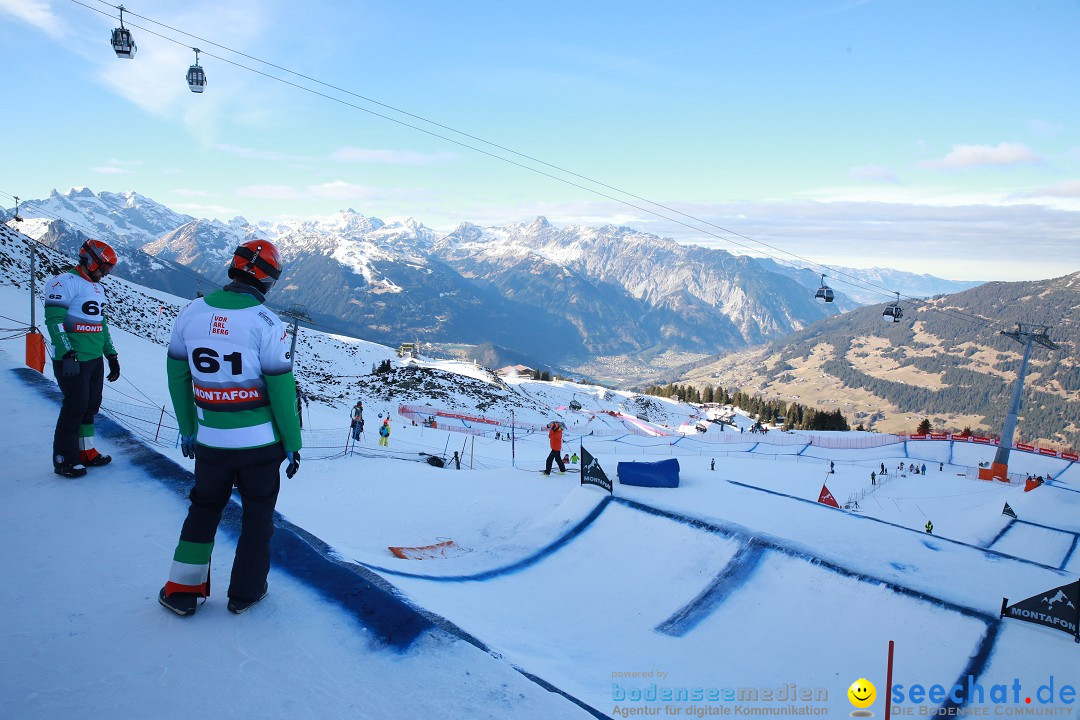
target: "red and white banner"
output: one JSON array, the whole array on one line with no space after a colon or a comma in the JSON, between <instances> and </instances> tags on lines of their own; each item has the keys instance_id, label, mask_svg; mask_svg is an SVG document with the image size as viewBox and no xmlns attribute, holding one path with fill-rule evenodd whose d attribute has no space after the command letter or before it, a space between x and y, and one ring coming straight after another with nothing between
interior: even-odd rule
<instances>
[{"instance_id":1,"label":"red and white banner","mask_svg":"<svg viewBox=\"0 0 1080 720\"><path fill-rule=\"evenodd\" d=\"M1068 453L1062 452L1061 455L1062 458L1067 460L1074 461L1074 462L1080 460L1080 454L1074 453Z\"/></svg>"},{"instance_id":2,"label":"red and white banner","mask_svg":"<svg viewBox=\"0 0 1080 720\"><path fill-rule=\"evenodd\" d=\"M1014 446L1016 449L1030 452L1035 450L1035 446L1021 443L1015 443Z\"/></svg>"}]
</instances>

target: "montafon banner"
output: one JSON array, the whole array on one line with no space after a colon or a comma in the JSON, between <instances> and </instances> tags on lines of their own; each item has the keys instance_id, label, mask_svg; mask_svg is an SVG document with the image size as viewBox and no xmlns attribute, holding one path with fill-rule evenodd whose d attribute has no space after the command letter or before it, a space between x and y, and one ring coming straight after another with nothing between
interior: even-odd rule
<instances>
[{"instance_id":1,"label":"montafon banner","mask_svg":"<svg viewBox=\"0 0 1080 720\"><path fill-rule=\"evenodd\" d=\"M1001 616L1025 621L1046 626L1063 631L1073 636L1076 641L1080 643L1080 579L1072 583L1055 588L1009 605L1007 598L1003 598Z\"/></svg>"}]
</instances>

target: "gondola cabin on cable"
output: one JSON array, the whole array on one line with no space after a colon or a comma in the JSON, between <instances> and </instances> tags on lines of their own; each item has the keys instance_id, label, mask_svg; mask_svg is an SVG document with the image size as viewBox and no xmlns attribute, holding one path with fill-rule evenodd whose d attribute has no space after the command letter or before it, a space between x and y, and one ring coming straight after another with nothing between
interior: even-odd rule
<instances>
[{"instance_id":1,"label":"gondola cabin on cable","mask_svg":"<svg viewBox=\"0 0 1080 720\"><path fill-rule=\"evenodd\" d=\"M817 291L814 298L828 302L834 302L834 292L825 282L825 275L821 274L821 286Z\"/></svg>"},{"instance_id":2,"label":"gondola cabin on cable","mask_svg":"<svg viewBox=\"0 0 1080 720\"><path fill-rule=\"evenodd\" d=\"M189 67L186 77L190 90L196 93L202 93L206 87L207 79L204 71L198 62L198 57L199 49L193 48L196 55L195 63Z\"/></svg>"},{"instance_id":3,"label":"gondola cabin on cable","mask_svg":"<svg viewBox=\"0 0 1080 720\"><path fill-rule=\"evenodd\" d=\"M897 298L896 302L892 303L885 307L883 314L884 321L899 322L903 315L902 309L899 304L899 291L896 292Z\"/></svg>"},{"instance_id":4,"label":"gondola cabin on cable","mask_svg":"<svg viewBox=\"0 0 1080 720\"><path fill-rule=\"evenodd\" d=\"M111 37L111 44L118 58L129 59L133 59L136 52L137 48L130 31L123 26L123 13L124 9L122 5L118 8L120 11L120 27L113 30Z\"/></svg>"}]
</instances>

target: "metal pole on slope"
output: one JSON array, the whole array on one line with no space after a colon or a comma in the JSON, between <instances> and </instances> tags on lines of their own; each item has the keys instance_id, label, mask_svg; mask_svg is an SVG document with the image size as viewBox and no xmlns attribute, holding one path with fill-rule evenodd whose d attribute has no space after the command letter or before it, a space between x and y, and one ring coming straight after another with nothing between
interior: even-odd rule
<instances>
[{"instance_id":1,"label":"metal pole on slope","mask_svg":"<svg viewBox=\"0 0 1080 720\"><path fill-rule=\"evenodd\" d=\"M995 458L990 468L979 469L979 479L999 479L1007 482L1008 462L1018 419L1018 415L1021 404L1022 392L1033 343L1037 343L1049 349L1058 349L1058 345L1048 338L1048 326L1017 323L1017 330L1010 332L1004 330L1000 333L1025 345L1022 362L1014 385L1010 404L1004 422Z\"/></svg>"},{"instance_id":2,"label":"metal pole on slope","mask_svg":"<svg viewBox=\"0 0 1080 720\"><path fill-rule=\"evenodd\" d=\"M513 409L511 409L511 436L512 458L512 467L516 468L516 451L515 446L516 442L515 429L515 414Z\"/></svg>"}]
</instances>

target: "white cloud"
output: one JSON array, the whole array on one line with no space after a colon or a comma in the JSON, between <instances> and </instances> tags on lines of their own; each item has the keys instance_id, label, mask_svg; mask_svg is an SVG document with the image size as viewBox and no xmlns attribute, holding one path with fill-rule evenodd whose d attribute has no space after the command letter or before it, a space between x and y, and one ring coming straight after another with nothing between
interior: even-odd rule
<instances>
[{"instance_id":1,"label":"white cloud","mask_svg":"<svg viewBox=\"0 0 1080 720\"><path fill-rule=\"evenodd\" d=\"M171 191L173 194L184 197L205 198L215 197L217 193L201 190L196 190L184 188L176 188Z\"/></svg>"},{"instance_id":2,"label":"white cloud","mask_svg":"<svg viewBox=\"0 0 1080 720\"><path fill-rule=\"evenodd\" d=\"M929 169L941 170L960 169L984 166L999 166L1042 163L1042 158L1023 143L1002 143L996 146L982 145L955 145L944 158L920 162L917 166Z\"/></svg>"},{"instance_id":3,"label":"white cloud","mask_svg":"<svg viewBox=\"0 0 1080 720\"><path fill-rule=\"evenodd\" d=\"M1080 199L1080 180L1068 180L1026 192L1014 194L1015 198L1059 198Z\"/></svg>"},{"instance_id":4,"label":"white cloud","mask_svg":"<svg viewBox=\"0 0 1080 720\"><path fill-rule=\"evenodd\" d=\"M0 13L8 13L40 29L55 38L60 38L67 34L67 27L59 17L54 13L48 0L0 0Z\"/></svg>"},{"instance_id":5,"label":"white cloud","mask_svg":"<svg viewBox=\"0 0 1080 720\"><path fill-rule=\"evenodd\" d=\"M302 198L304 195L291 186L271 185L255 185L235 188L232 194L241 197L276 200L297 200Z\"/></svg>"},{"instance_id":6,"label":"white cloud","mask_svg":"<svg viewBox=\"0 0 1080 720\"><path fill-rule=\"evenodd\" d=\"M382 164L405 165L432 165L441 164L458 159L458 155L452 152L427 153L405 150L374 149L347 147L342 147L331 154L331 160L341 162L375 163Z\"/></svg>"},{"instance_id":7,"label":"white cloud","mask_svg":"<svg viewBox=\"0 0 1080 720\"><path fill-rule=\"evenodd\" d=\"M142 161L138 160L130 160L108 159L104 165L91 168L92 171L100 174L111 175L129 175L134 174L133 168L142 165Z\"/></svg>"},{"instance_id":8,"label":"white cloud","mask_svg":"<svg viewBox=\"0 0 1080 720\"><path fill-rule=\"evenodd\" d=\"M93 172L108 175L131 175L135 172L129 169L112 165L107 165L105 166L99 166L91 168Z\"/></svg>"},{"instance_id":9,"label":"white cloud","mask_svg":"<svg viewBox=\"0 0 1080 720\"><path fill-rule=\"evenodd\" d=\"M849 175L855 179L895 183L900 182L895 174L889 167L875 164L868 164L854 167L849 170Z\"/></svg>"},{"instance_id":10,"label":"white cloud","mask_svg":"<svg viewBox=\"0 0 1080 720\"><path fill-rule=\"evenodd\" d=\"M313 161L308 157L271 151L262 150L220 143L214 146L217 150L246 159L250 159L273 162L306 163Z\"/></svg>"}]
</instances>

